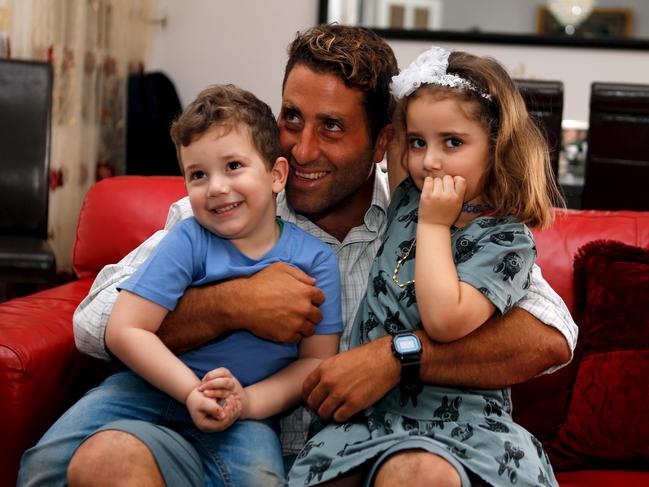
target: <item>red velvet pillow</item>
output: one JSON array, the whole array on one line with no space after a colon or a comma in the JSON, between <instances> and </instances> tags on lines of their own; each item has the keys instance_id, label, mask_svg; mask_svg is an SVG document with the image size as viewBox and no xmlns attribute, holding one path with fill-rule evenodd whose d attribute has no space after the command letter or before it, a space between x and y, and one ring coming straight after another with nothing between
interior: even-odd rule
<instances>
[{"instance_id":1,"label":"red velvet pillow","mask_svg":"<svg viewBox=\"0 0 649 487\"><path fill-rule=\"evenodd\" d=\"M565 420L555 439L547 445L555 470L566 470L597 468L646 468L649 464L649 249L643 249L612 241L596 241L585 245L578 251L574 261L576 298L575 315L580 331L577 355L580 361Z\"/></svg>"}]
</instances>

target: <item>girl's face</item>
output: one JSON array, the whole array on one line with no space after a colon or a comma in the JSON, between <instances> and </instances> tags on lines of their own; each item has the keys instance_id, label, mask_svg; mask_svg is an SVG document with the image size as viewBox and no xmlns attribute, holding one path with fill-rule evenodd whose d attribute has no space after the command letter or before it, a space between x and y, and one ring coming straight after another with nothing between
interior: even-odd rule
<instances>
[{"instance_id":1,"label":"girl's face","mask_svg":"<svg viewBox=\"0 0 649 487\"><path fill-rule=\"evenodd\" d=\"M464 202L479 203L482 190L482 179L488 164L490 152L488 133L485 128L471 115L477 107L471 105L478 102L463 101L453 97L446 97L424 94L409 102L406 115L407 137L407 169L416 186L421 190L426 177L461 176L466 180L467 186Z\"/></svg>"}]
</instances>

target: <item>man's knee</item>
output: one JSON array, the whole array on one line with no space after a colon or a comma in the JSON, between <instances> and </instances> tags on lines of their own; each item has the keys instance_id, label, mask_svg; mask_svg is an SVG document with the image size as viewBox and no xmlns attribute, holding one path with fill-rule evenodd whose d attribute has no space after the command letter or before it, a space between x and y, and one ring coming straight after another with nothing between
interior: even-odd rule
<instances>
[{"instance_id":1,"label":"man's knee","mask_svg":"<svg viewBox=\"0 0 649 487\"><path fill-rule=\"evenodd\" d=\"M398 485L406 485L410 487L427 486L432 485L446 487L461 487L460 475L454 466L440 456L422 450L408 450L391 455L379 468L374 481L374 487L382 487Z\"/></svg>"},{"instance_id":2,"label":"man's knee","mask_svg":"<svg viewBox=\"0 0 649 487\"><path fill-rule=\"evenodd\" d=\"M68 467L67 474L68 482L71 487L112 485L129 486L164 486L165 484L154 458L147 446L134 436L125 432L114 430L105 430L95 434L83 442L74 454Z\"/></svg>"}]
</instances>

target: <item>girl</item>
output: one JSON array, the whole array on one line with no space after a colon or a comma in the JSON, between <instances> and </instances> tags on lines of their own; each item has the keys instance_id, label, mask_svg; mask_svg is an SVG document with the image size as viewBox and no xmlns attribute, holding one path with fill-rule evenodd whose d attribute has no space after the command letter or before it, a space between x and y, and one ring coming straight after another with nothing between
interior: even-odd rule
<instances>
[{"instance_id":1,"label":"girl","mask_svg":"<svg viewBox=\"0 0 649 487\"><path fill-rule=\"evenodd\" d=\"M528 115L517 88L502 66L492 59L432 47L392 80L391 91L399 103L395 120L397 135L388 158L391 188L396 187L388 212L389 226L371 272L369 286L355 320L351 343L358 345L388 334L396 336L422 328L436 341L453 341L475 330L494 313L505 313L526 293L536 252L533 237L525 224L542 228L552 222L552 204L561 201L550 170L548 150L542 135ZM465 390L425 385L403 367L401 384L352 422L327 426L306 444L289 476L290 485L311 485L337 478L350 482L362 475L370 485L377 469L388 456L403 450L424 450L440 458L439 485L470 485L471 481L493 485L558 485L539 441L512 420L510 390ZM416 335L408 334L407 344L417 349Z\"/></svg>"}]
</instances>

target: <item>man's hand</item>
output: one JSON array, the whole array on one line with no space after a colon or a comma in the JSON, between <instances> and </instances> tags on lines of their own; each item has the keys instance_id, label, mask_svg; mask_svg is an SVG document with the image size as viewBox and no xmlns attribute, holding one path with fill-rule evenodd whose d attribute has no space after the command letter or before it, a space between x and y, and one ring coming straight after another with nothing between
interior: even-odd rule
<instances>
[{"instance_id":1,"label":"man's hand","mask_svg":"<svg viewBox=\"0 0 649 487\"><path fill-rule=\"evenodd\" d=\"M303 385L303 396L308 406L325 420L332 419L337 422L346 421L355 414L372 405L398 384L400 373L400 365L392 353L390 337L383 337L367 344L326 359L308 376Z\"/></svg>"},{"instance_id":2,"label":"man's hand","mask_svg":"<svg viewBox=\"0 0 649 487\"><path fill-rule=\"evenodd\" d=\"M276 263L250 277L249 282L250 289L249 293L240 297L242 305L250 310L250 315L247 328L251 333L262 338L282 342L298 342L305 336L310 336L314 333L316 324L322 320L322 313L319 307L324 301L324 295L322 291L315 287L315 279L293 266L282 263Z\"/></svg>"},{"instance_id":3,"label":"man's hand","mask_svg":"<svg viewBox=\"0 0 649 487\"><path fill-rule=\"evenodd\" d=\"M157 333L166 346L177 354L194 349L226 333L236 330L247 330L259 337L279 342L298 342L305 336L311 336L323 316L318 306L324 302L324 295L321 290L315 287L315 280L297 268L284 263L276 263L251 276L187 289L174 311L167 314Z\"/></svg>"}]
</instances>

